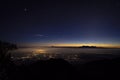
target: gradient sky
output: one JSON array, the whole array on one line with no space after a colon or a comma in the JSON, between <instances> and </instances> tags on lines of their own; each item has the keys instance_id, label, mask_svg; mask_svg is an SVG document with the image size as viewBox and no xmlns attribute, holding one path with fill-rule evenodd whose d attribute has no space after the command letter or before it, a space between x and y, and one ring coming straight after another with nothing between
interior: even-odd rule
<instances>
[{"instance_id":1,"label":"gradient sky","mask_svg":"<svg viewBox=\"0 0 120 80\"><path fill-rule=\"evenodd\" d=\"M79 2L71 1L64 1L60 0L52 1L54 0L44 1L40 0L38 1L32 0L34 1L17 1L19 0L13 1L9 0L9 1L0 2L0 40L12 42L20 44L26 44L43 45L48 44L52 45L57 44L104 44L116 45L119 46L120 42L120 1L118 0L80 0Z\"/></svg>"}]
</instances>

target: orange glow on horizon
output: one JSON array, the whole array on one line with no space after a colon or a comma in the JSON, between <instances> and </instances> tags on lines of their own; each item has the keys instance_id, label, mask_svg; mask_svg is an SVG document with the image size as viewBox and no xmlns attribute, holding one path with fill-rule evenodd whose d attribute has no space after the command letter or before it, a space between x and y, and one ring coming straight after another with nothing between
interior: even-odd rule
<instances>
[{"instance_id":1,"label":"orange glow on horizon","mask_svg":"<svg viewBox=\"0 0 120 80\"><path fill-rule=\"evenodd\" d=\"M46 46L70 46L74 47L85 46L94 46L101 47L114 48L120 48L120 43L42 43L44 44L38 43L30 43L23 46L33 47ZM39 50L36 52L45 52L43 51L39 51Z\"/></svg>"},{"instance_id":2,"label":"orange glow on horizon","mask_svg":"<svg viewBox=\"0 0 120 80\"><path fill-rule=\"evenodd\" d=\"M100 43L102 44L98 43L90 43L82 44L84 43L78 44L72 43L68 44L64 44L60 43L62 44L58 43L60 44L56 44L53 46L76 46L74 47L83 46L94 46L101 47L114 48L120 48L120 45L118 44L106 44Z\"/></svg>"}]
</instances>

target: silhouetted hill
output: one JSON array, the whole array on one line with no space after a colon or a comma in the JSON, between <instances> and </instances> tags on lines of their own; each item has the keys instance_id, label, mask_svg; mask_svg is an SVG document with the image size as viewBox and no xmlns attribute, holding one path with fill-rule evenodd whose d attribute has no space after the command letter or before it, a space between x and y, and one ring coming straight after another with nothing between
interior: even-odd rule
<instances>
[{"instance_id":1,"label":"silhouetted hill","mask_svg":"<svg viewBox=\"0 0 120 80\"><path fill-rule=\"evenodd\" d=\"M9 80L49 80L47 79L54 80L92 80L90 79L95 80L106 80L113 79L117 78L120 79L119 77L120 67L120 58L115 58L113 59L108 59L92 61L84 64L72 65L66 61L62 59L52 59L44 61L41 60L37 61L34 63L30 65L24 65L18 66L14 65L10 66L11 68L9 70L10 74L9 76Z\"/></svg>"},{"instance_id":2,"label":"silhouetted hill","mask_svg":"<svg viewBox=\"0 0 120 80\"><path fill-rule=\"evenodd\" d=\"M33 64L25 66L19 66L16 70L11 73L12 75L9 76L11 77L10 80L42 80L40 79L45 80L49 79L52 80L73 80L74 75L73 77L73 75L74 71L72 65L71 65L67 62L65 60L59 59L49 59L51 60L43 61L38 61Z\"/></svg>"},{"instance_id":3,"label":"silhouetted hill","mask_svg":"<svg viewBox=\"0 0 120 80\"><path fill-rule=\"evenodd\" d=\"M95 46L80 46L82 47L78 47L81 48L98 48Z\"/></svg>"},{"instance_id":4,"label":"silhouetted hill","mask_svg":"<svg viewBox=\"0 0 120 80\"><path fill-rule=\"evenodd\" d=\"M76 46L78 47L74 46L50 46L53 48L105 48L103 47L91 46Z\"/></svg>"},{"instance_id":5,"label":"silhouetted hill","mask_svg":"<svg viewBox=\"0 0 120 80\"><path fill-rule=\"evenodd\" d=\"M117 79L119 79L120 65L120 58L114 58L116 59L111 59L101 60L89 62L83 65L77 65L77 69L78 67L77 71L78 69L79 71L78 70L79 74L82 74L82 78L86 79L89 80L87 79L101 80L102 79L103 80L108 79L106 80L111 79L119 78ZM80 76L79 79L81 79Z\"/></svg>"}]
</instances>

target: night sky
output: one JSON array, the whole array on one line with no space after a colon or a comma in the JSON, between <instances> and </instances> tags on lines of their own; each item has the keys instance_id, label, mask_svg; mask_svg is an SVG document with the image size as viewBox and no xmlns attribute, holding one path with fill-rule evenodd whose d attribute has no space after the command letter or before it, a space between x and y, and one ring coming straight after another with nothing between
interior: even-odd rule
<instances>
[{"instance_id":1,"label":"night sky","mask_svg":"<svg viewBox=\"0 0 120 80\"><path fill-rule=\"evenodd\" d=\"M40 1L34 1L36 0L30 1L17 1L19 0L14 1L8 0L10 1L1 1L0 4L0 40L11 42L19 44L45 45L51 44L49 45L58 44L71 44L75 45L80 44L103 44L120 45L120 1L118 0L82 0L78 2L72 1L63 1L59 0L53 1L52 0L46 1L38 0Z\"/></svg>"}]
</instances>

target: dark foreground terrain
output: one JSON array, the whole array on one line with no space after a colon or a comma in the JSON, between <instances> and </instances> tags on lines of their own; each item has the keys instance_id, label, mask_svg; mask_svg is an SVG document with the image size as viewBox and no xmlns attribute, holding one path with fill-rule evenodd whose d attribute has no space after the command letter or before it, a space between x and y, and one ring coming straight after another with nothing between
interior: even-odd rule
<instances>
[{"instance_id":1,"label":"dark foreground terrain","mask_svg":"<svg viewBox=\"0 0 120 80\"><path fill-rule=\"evenodd\" d=\"M44 61L41 60L31 64L27 65L16 65L13 63L12 62L7 65L5 65L7 66L0 69L5 69L4 73L6 74L4 75L0 75L5 77L1 78L3 80L87 80L99 80L120 79L120 58L116 58L114 59L110 59L93 61L83 64L81 64L73 65L62 59L52 59Z\"/></svg>"}]
</instances>

